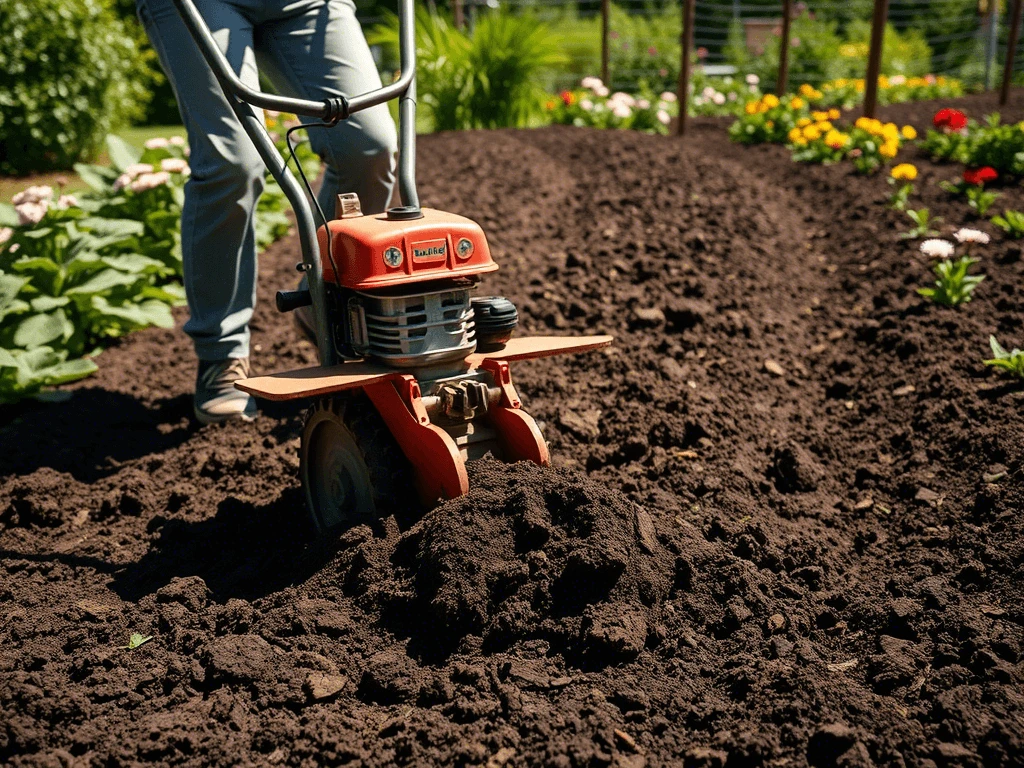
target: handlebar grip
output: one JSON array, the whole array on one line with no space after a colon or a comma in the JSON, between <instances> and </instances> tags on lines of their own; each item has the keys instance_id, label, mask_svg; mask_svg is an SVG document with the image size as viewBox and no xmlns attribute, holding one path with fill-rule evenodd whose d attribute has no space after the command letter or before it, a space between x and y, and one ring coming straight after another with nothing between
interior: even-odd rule
<instances>
[{"instance_id":1,"label":"handlebar grip","mask_svg":"<svg viewBox=\"0 0 1024 768\"><path fill-rule=\"evenodd\" d=\"M309 289L301 289L299 290L281 290L276 293L275 301L278 312L289 312L301 307L310 306L312 303L312 297Z\"/></svg>"}]
</instances>

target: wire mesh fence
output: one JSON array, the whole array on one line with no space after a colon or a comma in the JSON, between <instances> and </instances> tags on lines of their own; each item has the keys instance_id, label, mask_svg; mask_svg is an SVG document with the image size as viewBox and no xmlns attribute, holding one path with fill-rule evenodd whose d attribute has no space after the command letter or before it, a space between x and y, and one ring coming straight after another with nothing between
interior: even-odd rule
<instances>
[{"instance_id":1,"label":"wire mesh fence","mask_svg":"<svg viewBox=\"0 0 1024 768\"><path fill-rule=\"evenodd\" d=\"M941 75L961 79L967 87L998 88L1006 53L1012 0L891 0L882 63L882 74L907 76ZM694 39L698 71L708 75L757 75L765 88L772 88L778 71L782 2L750 0L696 0ZM607 13L609 86L616 89L633 89L643 82L655 89L672 89L679 75L682 20L680 0L611 0ZM868 54L872 0L814 0L794 3L789 55L789 83L793 86L805 82L816 85L839 78L863 78ZM467 0L463 14L470 28L478 14L494 12L494 8L532 14L547 23L559 36L566 61L558 71L550 72L548 86L554 89L571 87L587 76L601 74L603 29L600 0ZM1024 83L1024 60L1018 55L1014 65L1015 79ZM380 19L361 15L365 25Z\"/></svg>"}]
</instances>

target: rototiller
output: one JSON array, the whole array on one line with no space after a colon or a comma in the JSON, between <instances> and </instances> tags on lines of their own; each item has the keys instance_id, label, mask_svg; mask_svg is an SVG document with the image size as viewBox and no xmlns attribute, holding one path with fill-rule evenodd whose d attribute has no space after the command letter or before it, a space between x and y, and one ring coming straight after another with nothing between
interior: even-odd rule
<instances>
[{"instance_id":1,"label":"rototiller","mask_svg":"<svg viewBox=\"0 0 1024 768\"><path fill-rule=\"evenodd\" d=\"M300 473L308 507L316 527L323 533L373 518L406 489L397 486L412 481L421 501L430 506L469 491L466 462L490 453L506 461L529 460L545 466L549 452L536 423L522 408L508 369L512 361L597 349L611 343L611 336L512 338L519 318L512 303L501 297L470 297L483 274L497 270L481 227L465 217L420 207L415 183L416 61L413 0L399 0L401 75L395 83L365 94L314 101L267 94L249 88L235 75L192 0L174 2L244 128L294 209L308 288L277 292L277 308L283 312L311 306L321 366L248 379L236 385L252 395L271 400L312 399L301 440ZM333 125L358 111L399 98L399 190L403 204L379 215L363 215L355 195L340 195L333 219L315 227L308 186L302 189L282 158L253 107L292 113Z\"/></svg>"}]
</instances>

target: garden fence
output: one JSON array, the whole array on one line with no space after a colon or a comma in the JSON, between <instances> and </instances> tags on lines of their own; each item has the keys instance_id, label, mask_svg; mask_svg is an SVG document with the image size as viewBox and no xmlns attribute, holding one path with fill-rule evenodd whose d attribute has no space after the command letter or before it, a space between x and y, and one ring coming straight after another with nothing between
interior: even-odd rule
<instances>
[{"instance_id":1,"label":"garden fence","mask_svg":"<svg viewBox=\"0 0 1024 768\"><path fill-rule=\"evenodd\" d=\"M901 34L917 32L928 48L905 43L898 72L886 67L894 52L885 51L884 74L932 74L960 78L970 87L999 88L1005 58L1013 0L891 0L887 21ZM655 87L672 87L679 74L682 7L680 3L657 0L609 0L608 59L609 85L615 89L635 89L642 80ZM793 3L795 17L791 37L789 76L791 88L804 81L816 85L840 75L863 77L868 51L868 39L873 3L869 0L812 0ZM755 4L738 0L696 0L694 43L700 67L707 74L728 74L743 68L743 54L764 68L773 61L772 40L780 33L783 2ZM472 25L474 16L496 7L532 13L552 26L561 36L568 60L563 71L551 74L550 88L558 89L575 86L583 76L602 74L601 0L464 0L466 25ZM815 33L802 37L808 26L800 17L833 22L839 26L838 44ZM1024 82L1024 61L1017 55L1014 66L1015 81ZM361 16L365 25L379 19Z\"/></svg>"}]
</instances>

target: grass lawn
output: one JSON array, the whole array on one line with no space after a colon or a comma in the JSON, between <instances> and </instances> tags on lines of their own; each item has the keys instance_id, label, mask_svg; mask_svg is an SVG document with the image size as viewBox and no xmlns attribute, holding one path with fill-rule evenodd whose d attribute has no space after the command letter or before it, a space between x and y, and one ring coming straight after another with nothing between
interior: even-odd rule
<instances>
[{"instance_id":1,"label":"grass lawn","mask_svg":"<svg viewBox=\"0 0 1024 768\"><path fill-rule=\"evenodd\" d=\"M10 202L13 196L30 185L48 185L56 187L62 185L67 193L87 188L74 171L61 171L50 173L38 174L22 177L0 176L0 202ZM123 130L118 134L130 144L141 147L147 139L159 137L166 138L176 135L185 135L184 126L143 126L131 127ZM108 165L110 160L104 151L94 160L97 164Z\"/></svg>"}]
</instances>

